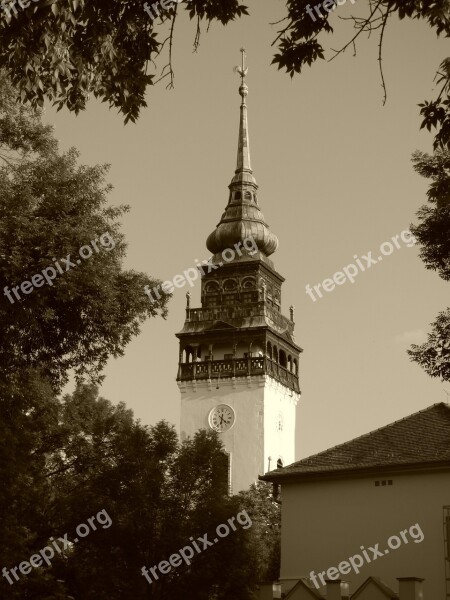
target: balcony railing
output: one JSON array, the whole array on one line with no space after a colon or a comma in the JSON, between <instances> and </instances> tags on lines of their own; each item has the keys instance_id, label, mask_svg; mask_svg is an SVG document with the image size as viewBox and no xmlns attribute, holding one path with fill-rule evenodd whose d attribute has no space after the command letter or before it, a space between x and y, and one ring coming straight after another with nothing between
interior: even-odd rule
<instances>
[{"instance_id":1,"label":"balcony railing","mask_svg":"<svg viewBox=\"0 0 450 600\"><path fill-rule=\"evenodd\" d=\"M273 327L283 332L288 331L292 336L294 333L294 322L289 319L273 308L262 302L257 304L240 306L236 305L228 306L219 306L215 307L187 309L187 313L186 320L196 322L227 320L260 316L265 316Z\"/></svg>"},{"instance_id":2,"label":"balcony railing","mask_svg":"<svg viewBox=\"0 0 450 600\"><path fill-rule=\"evenodd\" d=\"M248 358L237 358L222 360L209 360L201 362L179 363L178 381L186 381L212 379L220 379L234 377L253 376L267 374L295 391L299 392L299 386L298 375L288 370L267 357L250 357Z\"/></svg>"}]
</instances>

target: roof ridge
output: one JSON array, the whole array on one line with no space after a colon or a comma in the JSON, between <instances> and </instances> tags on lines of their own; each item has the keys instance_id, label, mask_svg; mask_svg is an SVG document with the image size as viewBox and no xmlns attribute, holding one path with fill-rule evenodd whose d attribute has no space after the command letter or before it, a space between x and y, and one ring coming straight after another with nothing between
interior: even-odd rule
<instances>
[{"instance_id":1,"label":"roof ridge","mask_svg":"<svg viewBox=\"0 0 450 600\"><path fill-rule=\"evenodd\" d=\"M347 441L336 445L322 451L299 460L285 467L286 470L298 464L320 456L353 443L358 440L371 436L380 431L391 427L418 415L426 412L438 406L445 407L450 410L450 404L443 402L435 403L426 408L420 410L407 416L392 422Z\"/></svg>"}]
</instances>

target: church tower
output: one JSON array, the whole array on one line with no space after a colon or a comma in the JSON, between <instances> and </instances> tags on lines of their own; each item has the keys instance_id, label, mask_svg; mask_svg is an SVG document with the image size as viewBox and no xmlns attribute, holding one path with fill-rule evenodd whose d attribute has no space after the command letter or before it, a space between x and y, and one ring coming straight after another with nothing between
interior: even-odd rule
<instances>
[{"instance_id":1,"label":"church tower","mask_svg":"<svg viewBox=\"0 0 450 600\"><path fill-rule=\"evenodd\" d=\"M284 280L269 257L277 249L278 239L269 229L259 208L258 187L251 168L246 99L249 91L246 84L245 51L242 49L242 67L237 68L242 80L239 90L241 98L237 167L229 187L228 203L217 227L208 237L206 244L212 254L211 265L201 267L201 308L191 308L188 294L184 327L177 335L180 341L177 383L181 393L181 438L192 437L198 429L209 428L218 431L228 456L230 493L236 493L247 488L258 479L258 475L295 461L295 409L300 396L298 373L299 356L302 349L296 345L294 337L294 308L290 307L290 319L281 314L281 287Z\"/></svg>"}]
</instances>

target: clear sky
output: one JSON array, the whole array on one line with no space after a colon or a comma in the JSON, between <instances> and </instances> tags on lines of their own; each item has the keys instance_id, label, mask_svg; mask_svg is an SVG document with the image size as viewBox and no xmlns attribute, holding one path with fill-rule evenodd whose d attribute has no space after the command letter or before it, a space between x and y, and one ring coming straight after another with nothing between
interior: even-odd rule
<instances>
[{"instance_id":1,"label":"clear sky","mask_svg":"<svg viewBox=\"0 0 450 600\"><path fill-rule=\"evenodd\" d=\"M427 182L414 173L409 157L415 149L431 151L432 135L419 129L418 103L434 96L433 76L440 62L448 55L448 40L437 40L426 23L391 20L385 34L384 65L389 100L383 108L377 57L377 38L361 39L356 58L350 49L331 63L322 61L292 80L271 64L276 27L268 25L285 15L283 1L249 0L250 15L224 28L215 23L202 37L198 53L192 52L195 27L184 14L178 19L174 51L175 90L167 91L163 82L148 93L148 104L137 123L124 126L122 117L94 100L79 117L47 108L47 120L53 124L62 147L77 146L84 164L110 163L111 203L132 205L122 224L129 244L126 268L141 270L166 281L208 256L205 239L218 222L228 199L227 187L234 173L239 119L239 79L232 69L240 60L239 48L245 44L248 53L249 117L252 164L259 187L259 202L267 222L280 241L280 248L272 257L279 272L286 278L282 297L283 313L288 316L291 303L296 307L296 342L304 349L300 363L302 398L297 410L297 459L322 450L438 402L448 401L443 384L428 377L405 353L410 343L423 341L430 322L448 305L449 285L424 268L416 249L403 246L362 274L314 303L305 292L306 284L315 285L369 251L377 258L380 245L409 227L419 206L424 203ZM180 398L176 383L178 344L174 334L183 327L186 289L175 290L168 319L149 320L120 360L110 360L101 394L113 402L124 401L144 423L152 424L163 418L179 426ZM368 11L366 0L337 8L332 19ZM198 282L192 293L192 307L200 304Z\"/></svg>"}]
</instances>

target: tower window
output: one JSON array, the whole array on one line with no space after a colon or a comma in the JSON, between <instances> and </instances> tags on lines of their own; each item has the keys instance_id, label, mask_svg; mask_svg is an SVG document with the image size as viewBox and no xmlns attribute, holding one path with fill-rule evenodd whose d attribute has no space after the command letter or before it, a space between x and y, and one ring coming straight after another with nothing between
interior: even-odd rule
<instances>
[{"instance_id":1,"label":"tower window","mask_svg":"<svg viewBox=\"0 0 450 600\"><path fill-rule=\"evenodd\" d=\"M245 279L243 283L243 288L247 289L256 287L256 282L254 278L247 278L249 279Z\"/></svg>"},{"instance_id":2,"label":"tower window","mask_svg":"<svg viewBox=\"0 0 450 600\"><path fill-rule=\"evenodd\" d=\"M218 293L219 289L219 286L217 282L210 282L206 285L205 289L206 293Z\"/></svg>"},{"instance_id":3,"label":"tower window","mask_svg":"<svg viewBox=\"0 0 450 600\"><path fill-rule=\"evenodd\" d=\"M213 307L218 305L218 298L215 294L214 296L210 296L206 298L206 306L209 307Z\"/></svg>"},{"instance_id":4,"label":"tower window","mask_svg":"<svg viewBox=\"0 0 450 600\"><path fill-rule=\"evenodd\" d=\"M241 200L242 196L240 191L236 191L238 192L235 192L234 197L235 200Z\"/></svg>"},{"instance_id":5,"label":"tower window","mask_svg":"<svg viewBox=\"0 0 450 600\"><path fill-rule=\"evenodd\" d=\"M247 292L242 294L242 302L245 303L251 303L255 301L255 294L252 292Z\"/></svg>"},{"instance_id":6,"label":"tower window","mask_svg":"<svg viewBox=\"0 0 450 600\"><path fill-rule=\"evenodd\" d=\"M229 279L224 282L223 287L225 291L233 291L237 289L237 283L236 281L232 279Z\"/></svg>"},{"instance_id":7,"label":"tower window","mask_svg":"<svg viewBox=\"0 0 450 600\"><path fill-rule=\"evenodd\" d=\"M244 197L246 199L252 200L252 196L251 192L247 191L246 190Z\"/></svg>"},{"instance_id":8,"label":"tower window","mask_svg":"<svg viewBox=\"0 0 450 600\"><path fill-rule=\"evenodd\" d=\"M217 467L219 470L219 478L222 484L223 495L227 495L231 494L231 454L224 450L221 454L220 461L219 459Z\"/></svg>"}]
</instances>

